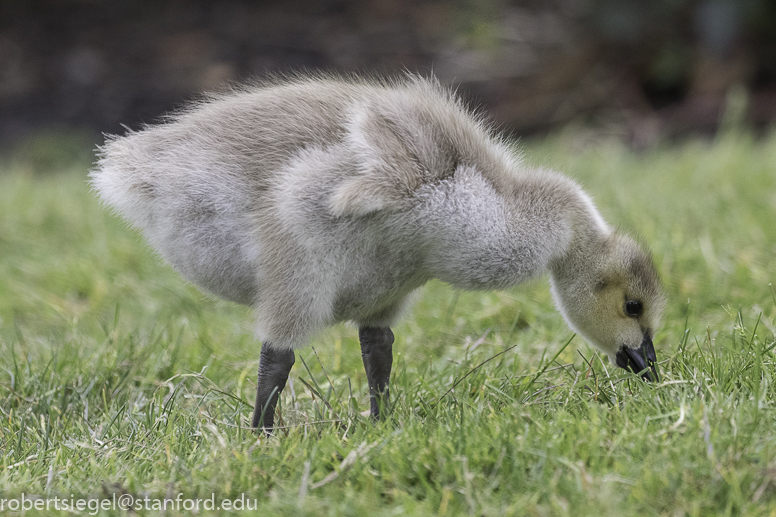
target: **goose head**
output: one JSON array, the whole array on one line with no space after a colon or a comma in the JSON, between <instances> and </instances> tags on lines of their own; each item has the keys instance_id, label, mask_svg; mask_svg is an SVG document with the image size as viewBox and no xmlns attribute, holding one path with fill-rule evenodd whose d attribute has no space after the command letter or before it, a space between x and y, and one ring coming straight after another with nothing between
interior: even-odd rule
<instances>
[{"instance_id":1,"label":"goose head","mask_svg":"<svg viewBox=\"0 0 776 517\"><path fill-rule=\"evenodd\" d=\"M606 354L614 364L642 375L645 380L658 381L653 337L665 305L665 299L657 272L651 257L632 239L616 232L580 245L572 245L571 250L551 267L551 286L556 305L571 328Z\"/></svg>"}]
</instances>

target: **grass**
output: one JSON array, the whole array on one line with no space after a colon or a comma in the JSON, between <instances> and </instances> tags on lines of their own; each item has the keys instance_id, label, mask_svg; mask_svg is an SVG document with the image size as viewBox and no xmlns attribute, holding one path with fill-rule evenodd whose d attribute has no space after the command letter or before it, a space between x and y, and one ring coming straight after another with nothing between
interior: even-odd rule
<instances>
[{"instance_id":1,"label":"grass","mask_svg":"<svg viewBox=\"0 0 776 517\"><path fill-rule=\"evenodd\" d=\"M774 515L776 511L776 335L776 296L776 134L757 140L743 133L730 133L711 141L693 140L637 154L612 141L587 142L576 133L527 144L528 160L565 171L586 185L607 219L641 235L652 247L671 302L656 340L662 383L652 386L613 366L568 330L554 309L544 280L506 292L457 292L436 281L425 287L414 309L397 328L392 388L395 404L391 420L373 426L361 414L369 405L355 329L341 325L325 332L300 353L281 401L282 429L269 439L248 431L260 347L250 336L251 310L210 299L179 279L119 220L103 211L86 187L82 157L62 164L17 154L0 171L0 498L26 497L171 497L254 498L264 515Z\"/></svg>"}]
</instances>

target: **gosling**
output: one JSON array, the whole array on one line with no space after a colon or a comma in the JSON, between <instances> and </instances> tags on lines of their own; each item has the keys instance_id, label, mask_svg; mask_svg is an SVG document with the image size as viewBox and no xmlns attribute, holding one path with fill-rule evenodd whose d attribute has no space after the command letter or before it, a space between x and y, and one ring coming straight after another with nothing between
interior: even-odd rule
<instances>
[{"instance_id":1,"label":"gosling","mask_svg":"<svg viewBox=\"0 0 776 517\"><path fill-rule=\"evenodd\" d=\"M108 137L89 177L102 200L143 232L151 245L185 278L212 294L255 308L256 335L262 342L252 426L272 432L277 400L286 383L297 350L322 328L344 320L356 323L368 382L372 418L380 418L388 406L394 324L412 292L434 277L462 289L505 289L548 271L555 304L570 327L623 368L632 370L648 381L657 380L653 337L665 302L652 258L634 240L611 229L579 185L559 173L527 166L505 141L437 80L410 75L390 80L320 76L303 76L244 87L200 101L169 117L164 123L118 137Z\"/></svg>"}]
</instances>

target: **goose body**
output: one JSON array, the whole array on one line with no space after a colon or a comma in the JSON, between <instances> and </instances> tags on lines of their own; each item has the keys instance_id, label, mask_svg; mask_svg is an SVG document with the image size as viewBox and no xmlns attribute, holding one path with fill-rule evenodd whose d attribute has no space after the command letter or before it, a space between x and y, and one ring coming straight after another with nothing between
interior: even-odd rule
<instances>
[{"instance_id":1,"label":"goose body","mask_svg":"<svg viewBox=\"0 0 776 517\"><path fill-rule=\"evenodd\" d=\"M410 76L391 82L328 77L300 78L241 89L195 104L161 124L106 141L90 180L103 200L143 232L150 244L185 278L215 295L256 308L256 335L263 341L254 425L271 429L275 402L294 360L293 350L304 346L315 331L341 320L358 324L375 417L386 400L393 326L411 292L434 277L464 289L501 289L549 271L554 299L569 325L622 366L641 372L655 360L651 341L664 303L652 259L632 239L612 230L580 187L562 174L528 167L483 121L469 112L454 95L431 80Z\"/></svg>"}]
</instances>

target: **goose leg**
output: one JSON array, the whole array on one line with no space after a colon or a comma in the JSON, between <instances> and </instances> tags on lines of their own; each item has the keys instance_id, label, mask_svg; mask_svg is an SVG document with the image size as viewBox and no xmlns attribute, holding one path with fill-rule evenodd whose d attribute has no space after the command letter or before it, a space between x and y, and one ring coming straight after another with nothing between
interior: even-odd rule
<instances>
[{"instance_id":1,"label":"goose leg","mask_svg":"<svg viewBox=\"0 0 776 517\"><path fill-rule=\"evenodd\" d=\"M381 419L381 409L387 409L389 401L389 380L392 364L392 345L394 341L394 336L390 328L386 327L379 328L373 327L360 327L359 332L359 337L370 393L371 417L375 420Z\"/></svg>"},{"instance_id":2,"label":"goose leg","mask_svg":"<svg viewBox=\"0 0 776 517\"><path fill-rule=\"evenodd\" d=\"M295 361L295 356L293 350L279 350L274 348L268 343L264 343L261 349L260 362L258 372L257 393L252 422L252 427L262 429L268 434L272 431L274 424L274 415L279 395L285 387L289 373Z\"/></svg>"}]
</instances>

